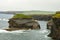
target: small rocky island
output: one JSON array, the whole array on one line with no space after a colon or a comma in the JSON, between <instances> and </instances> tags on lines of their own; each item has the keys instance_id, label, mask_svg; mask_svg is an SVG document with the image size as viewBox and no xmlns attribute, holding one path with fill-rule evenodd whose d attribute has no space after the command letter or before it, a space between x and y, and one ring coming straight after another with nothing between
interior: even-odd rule
<instances>
[{"instance_id":1,"label":"small rocky island","mask_svg":"<svg viewBox=\"0 0 60 40\"><path fill-rule=\"evenodd\" d=\"M4 29L10 31L15 30L26 29L24 30L33 29L40 29L40 26L36 20L35 20L30 16L22 14L16 14L11 18L10 18L8 22L9 24L9 29Z\"/></svg>"},{"instance_id":2,"label":"small rocky island","mask_svg":"<svg viewBox=\"0 0 60 40\"><path fill-rule=\"evenodd\" d=\"M60 40L60 12L56 12L56 14L52 16L52 21L49 22L47 27L49 27L47 28L51 30L51 33L47 36L52 37L52 39L56 40ZM50 24L52 25L49 25Z\"/></svg>"}]
</instances>

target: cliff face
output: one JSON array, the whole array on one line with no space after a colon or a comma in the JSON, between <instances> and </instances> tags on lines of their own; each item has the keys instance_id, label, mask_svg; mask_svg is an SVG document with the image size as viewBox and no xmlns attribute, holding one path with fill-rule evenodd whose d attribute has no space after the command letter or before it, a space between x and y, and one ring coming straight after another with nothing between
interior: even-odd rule
<instances>
[{"instance_id":1,"label":"cliff face","mask_svg":"<svg viewBox=\"0 0 60 40\"><path fill-rule=\"evenodd\" d=\"M38 23L31 19L25 19L15 18L13 19L14 18L10 19L8 23L9 23L9 28L13 28L26 29L40 29L40 25Z\"/></svg>"},{"instance_id":2,"label":"cliff face","mask_svg":"<svg viewBox=\"0 0 60 40\"><path fill-rule=\"evenodd\" d=\"M60 40L60 26L56 26L56 24L54 22L53 25L51 27L51 32L48 36L52 37L53 39Z\"/></svg>"},{"instance_id":3,"label":"cliff face","mask_svg":"<svg viewBox=\"0 0 60 40\"><path fill-rule=\"evenodd\" d=\"M60 11L59 14L55 14L52 19L53 21L52 20L51 32L48 36L51 37L56 40L60 40Z\"/></svg>"},{"instance_id":4,"label":"cliff face","mask_svg":"<svg viewBox=\"0 0 60 40\"><path fill-rule=\"evenodd\" d=\"M47 21L51 19L52 17L52 15L32 15L32 17L36 20L40 20Z\"/></svg>"}]
</instances>

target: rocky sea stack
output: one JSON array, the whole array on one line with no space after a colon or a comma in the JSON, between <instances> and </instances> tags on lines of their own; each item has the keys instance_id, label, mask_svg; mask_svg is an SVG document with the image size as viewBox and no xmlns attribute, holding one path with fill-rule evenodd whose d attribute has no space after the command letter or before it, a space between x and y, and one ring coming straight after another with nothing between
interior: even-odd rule
<instances>
[{"instance_id":1,"label":"rocky sea stack","mask_svg":"<svg viewBox=\"0 0 60 40\"><path fill-rule=\"evenodd\" d=\"M24 29L40 29L40 25L30 16L22 14L15 14L11 19L10 18L8 22L9 24L9 28L11 29L5 29L8 30L13 30L17 29L15 30Z\"/></svg>"},{"instance_id":2,"label":"rocky sea stack","mask_svg":"<svg viewBox=\"0 0 60 40\"><path fill-rule=\"evenodd\" d=\"M52 19L51 23L52 21L52 25L50 26L51 28L51 33L47 36L49 36L56 40L60 40L60 12L56 12L56 13L57 14L53 15ZM49 27L49 26L48 25L48 27Z\"/></svg>"}]
</instances>

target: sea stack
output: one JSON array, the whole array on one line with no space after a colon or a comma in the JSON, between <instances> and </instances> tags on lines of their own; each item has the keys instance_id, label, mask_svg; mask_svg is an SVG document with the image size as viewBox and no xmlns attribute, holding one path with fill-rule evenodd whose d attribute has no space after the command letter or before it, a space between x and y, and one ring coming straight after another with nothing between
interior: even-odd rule
<instances>
[{"instance_id":1,"label":"sea stack","mask_svg":"<svg viewBox=\"0 0 60 40\"><path fill-rule=\"evenodd\" d=\"M22 14L16 14L11 18L10 18L8 22L9 24L9 29L6 30L14 30L17 29L15 30L24 29L40 29L40 25L37 23L39 22L37 22L30 16Z\"/></svg>"}]
</instances>

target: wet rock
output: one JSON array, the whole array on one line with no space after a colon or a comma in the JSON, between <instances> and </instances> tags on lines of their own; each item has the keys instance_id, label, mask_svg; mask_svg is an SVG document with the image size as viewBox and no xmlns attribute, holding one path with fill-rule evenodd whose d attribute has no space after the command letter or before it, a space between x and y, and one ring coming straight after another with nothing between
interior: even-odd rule
<instances>
[{"instance_id":1,"label":"wet rock","mask_svg":"<svg viewBox=\"0 0 60 40\"><path fill-rule=\"evenodd\" d=\"M51 28L53 25L53 21L51 20L49 20L47 24L47 29L51 29Z\"/></svg>"},{"instance_id":2,"label":"wet rock","mask_svg":"<svg viewBox=\"0 0 60 40\"><path fill-rule=\"evenodd\" d=\"M52 18L52 23L53 25L51 27L51 32L48 36L52 38L52 39L59 40L60 40L60 12L57 12Z\"/></svg>"},{"instance_id":3,"label":"wet rock","mask_svg":"<svg viewBox=\"0 0 60 40\"><path fill-rule=\"evenodd\" d=\"M30 15L36 20L47 21L51 19L52 17L52 15L43 15L39 14L41 15Z\"/></svg>"},{"instance_id":4,"label":"wet rock","mask_svg":"<svg viewBox=\"0 0 60 40\"><path fill-rule=\"evenodd\" d=\"M37 22L32 18L23 18L19 17L21 18L13 18L9 19L8 24L9 22L9 27L10 29L14 28L23 29L40 29L40 25L37 23L39 22Z\"/></svg>"}]
</instances>

